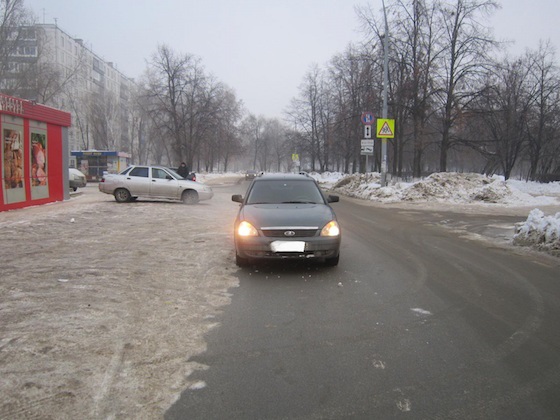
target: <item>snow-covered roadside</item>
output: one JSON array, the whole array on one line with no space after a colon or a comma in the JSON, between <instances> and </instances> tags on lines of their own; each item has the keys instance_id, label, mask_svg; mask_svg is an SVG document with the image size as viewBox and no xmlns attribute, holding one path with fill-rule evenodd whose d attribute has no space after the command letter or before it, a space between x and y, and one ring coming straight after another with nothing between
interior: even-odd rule
<instances>
[{"instance_id":1,"label":"snow-covered roadside","mask_svg":"<svg viewBox=\"0 0 560 420\"><path fill-rule=\"evenodd\" d=\"M492 207L522 208L533 207L525 222L516 227L516 232L513 238L513 245L529 246L560 257L560 213L547 215L537 207L544 206L560 209L560 182L556 182L545 184L515 180L506 180L500 176L488 176L472 173L435 173L424 179L412 182L393 182L384 188L380 184L380 173L344 175L339 173L313 173L312 176L325 187L347 196L384 203L441 203L439 204L478 206L485 209Z\"/></svg>"},{"instance_id":2,"label":"snow-covered roadside","mask_svg":"<svg viewBox=\"0 0 560 420\"><path fill-rule=\"evenodd\" d=\"M560 183L545 184L548 188L542 184L517 181L505 181L503 177L497 176L488 177L480 174L470 173L435 173L424 179L413 182L392 182L389 186L380 187L380 173L369 173L367 174L356 174L338 177L337 174L312 174L318 182L339 192L352 197L371 200L385 203L404 202L433 202L467 204L497 204L507 206L524 206L560 204Z\"/></svg>"}]
</instances>

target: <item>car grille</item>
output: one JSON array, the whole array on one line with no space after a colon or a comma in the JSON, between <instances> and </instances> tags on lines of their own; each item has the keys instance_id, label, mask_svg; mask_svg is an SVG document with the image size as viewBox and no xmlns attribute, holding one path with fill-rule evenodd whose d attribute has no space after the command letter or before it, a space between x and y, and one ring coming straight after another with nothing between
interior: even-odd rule
<instances>
[{"instance_id":1,"label":"car grille","mask_svg":"<svg viewBox=\"0 0 560 420\"><path fill-rule=\"evenodd\" d=\"M304 229L290 228L279 228L281 229L273 228L270 229L264 228L262 230L264 236L269 237L295 238L308 237L312 237L317 236L318 228L308 228ZM293 234L287 233L285 232L293 232Z\"/></svg>"}]
</instances>

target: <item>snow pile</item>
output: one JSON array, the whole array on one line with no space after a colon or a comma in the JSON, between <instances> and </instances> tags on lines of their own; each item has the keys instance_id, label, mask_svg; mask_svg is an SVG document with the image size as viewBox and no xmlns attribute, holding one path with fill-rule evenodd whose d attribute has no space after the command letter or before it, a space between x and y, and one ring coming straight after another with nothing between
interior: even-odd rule
<instances>
[{"instance_id":1,"label":"snow pile","mask_svg":"<svg viewBox=\"0 0 560 420\"><path fill-rule=\"evenodd\" d=\"M364 199L376 199L381 197L380 190L382 189L380 183L380 173L368 173L366 174L354 174L343 177L332 185L332 189L345 195L352 197ZM393 195L392 190L396 190L399 186L392 186L389 191L389 195Z\"/></svg>"},{"instance_id":2,"label":"snow pile","mask_svg":"<svg viewBox=\"0 0 560 420\"><path fill-rule=\"evenodd\" d=\"M320 185L326 189L330 189L338 182L342 179L346 177L346 175L342 173L338 172L325 172L321 173L315 172L310 172L309 175L315 179Z\"/></svg>"},{"instance_id":3,"label":"snow pile","mask_svg":"<svg viewBox=\"0 0 560 420\"><path fill-rule=\"evenodd\" d=\"M484 202L495 203L499 202L512 193L503 180L491 178L478 174L469 173L465 174L443 173L435 173L423 180L415 183L402 192L402 199L408 201L438 201L467 203L472 202Z\"/></svg>"},{"instance_id":4,"label":"snow pile","mask_svg":"<svg viewBox=\"0 0 560 420\"><path fill-rule=\"evenodd\" d=\"M333 189L345 195L357 198L379 201L388 203L401 201L414 202L428 202L498 204L531 205L537 202L541 205L554 204L558 201L554 197L544 196L536 197L517 188L500 176L489 176L473 173L435 173L422 180L410 183L397 182L386 187L380 187L380 173L371 174L354 174L345 177L333 185ZM519 181L516 185L522 185Z\"/></svg>"},{"instance_id":5,"label":"snow pile","mask_svg":"<svg viewBox=\"0 0 560 420\"><path fill-rule=\"evenodd\" d=\"M435 173L424 179L409 183L396 182L386 187L382 187L379 173L344 175L337 182L332 174L327 174L326 178L317 174L312 175L317 181L341 194L357 198L387 203L404 202L448 203L490 206L505 206L509 207L522 206L559 205L560 182L545 184L512 180L506 181L502 176L489 176L473 173ZM560 212L553 216L545 216L542 211L535 209L530 214L526 222L518 228L514 241L514 245L530 246L560 256Z\"/></svg>"},{"instance_id":6,"label":"snow pile","mask_svg":"<svg viewBox=\"0 0 560 420\"><path fill-rule=\"evenodd\" d=\"M516 232L513 238L513 244L523 246L532 246L536 248L550 253L554 255L560 256L560 211L554 215L546 216L540 209L533 209L529 214L527 220L516 228Z\"/></svg>"}]
</instances>

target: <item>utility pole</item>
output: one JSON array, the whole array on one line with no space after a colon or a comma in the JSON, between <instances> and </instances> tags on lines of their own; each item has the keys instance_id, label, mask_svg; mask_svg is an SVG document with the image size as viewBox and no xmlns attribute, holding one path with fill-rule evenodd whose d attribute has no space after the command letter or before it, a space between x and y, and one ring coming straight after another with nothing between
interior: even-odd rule
<instances>
[{"instance_id":1,"label":"utility pole","mask_svg":"<svg viewBox=\"0 0 560 420\"><path fill-rule=\"evenodd\" d=\"M384 18L385 23L384 46L384 66L383 89L383 101L382 118L384 119L388 118L388 89L389 85L388 80L388 47L389 31L388 27L386 10L384 0L382 2L383 6ZM387 139L382 137L382 151L381 174L381 185L386 187L387 183L387 169L388 165L387 160Z\"/></svg>"}]
</instances>

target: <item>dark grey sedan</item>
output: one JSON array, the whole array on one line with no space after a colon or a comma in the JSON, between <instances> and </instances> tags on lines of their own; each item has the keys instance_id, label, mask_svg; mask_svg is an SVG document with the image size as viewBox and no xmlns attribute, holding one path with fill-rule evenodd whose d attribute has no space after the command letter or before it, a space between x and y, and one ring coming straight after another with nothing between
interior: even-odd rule
<instances>
[{"instance_id":1,"label":"dark grey sedan","mask_svg":"<svg viewBox=\"0 0 560 420\"><path fill-rule=\"evenodd\" d=\"M254 178L244 199L241 195L233 195L232 200L241 204L234 226L234 237L237 265L246 266L252 261L268 259L276 260L285 259L318 259L330 266L338 265L341 240L341 234L334 210L330 207L329 203L339 201L339 197L334 195L325 196L314 179L306 175L296 174L266 174Z\"/></svg>"}]
</instances>

